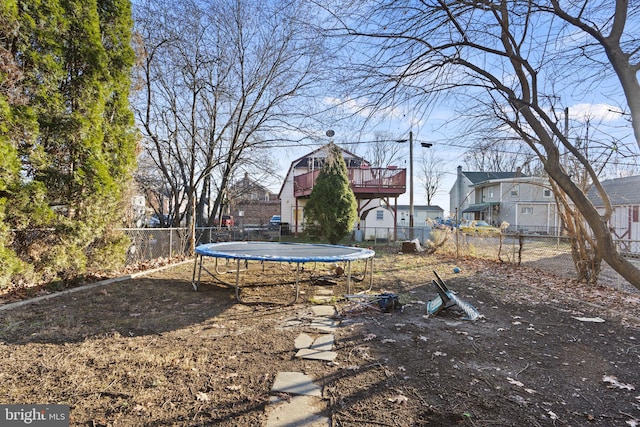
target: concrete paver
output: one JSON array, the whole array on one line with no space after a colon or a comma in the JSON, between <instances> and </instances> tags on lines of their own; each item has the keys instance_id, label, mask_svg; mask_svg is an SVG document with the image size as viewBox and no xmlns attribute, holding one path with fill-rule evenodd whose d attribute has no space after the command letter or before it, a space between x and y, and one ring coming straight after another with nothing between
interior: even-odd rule
<instances>
[{"instance_id":1,"label":"concrete paver","mask_svg":"<svg viewBox=\"0 0 640 427\"><path fill-rule=\"evenodd\" d=\"M314 343L314 339L312 336L303 333L303 334L298 335L294 342L294 346L296 349L309 348Z\"/></svg>"},{"instance_id":2,"label":"concrete paver","mask_svg":"<svg viewBox=\"0 0 640 427\"><path fill-rule=\"evenodd\" d=\"M330 305L320 305L316 306L311 306L314 315L316 316L333 317L337 314L337 311L335 307Z\"/></svg>"},{"instance_id":3,"label":"concrete paver","mask_svg":"<svg viewBox=\"0 0 640 427\"><path fill-rule=\"evenodd\" d=\"M335 331L338 325L338 322L332 319L324 317L315 317L311 322L310 327L318 330L328 332L330 333Z\"/></svg>"},{"instance_id":4,"label":"concrete paver","mask_svg":"<svg viewBox=\"0 0 640 427\"><path fill-rule=\"evenodd\" d=\"M300 395L315 396L322 397L322 391L320 386L313 383L312 379L304 373L298 372L279 372L276 376L274 383L272 387L272 391L277 391L291 394Z\"/></svg>"},{"instance_id":5,"label":"concrete paver","mask_svg":"<svg viewBox=\"0 0 640 427\"><path fill-rule=\"evenodd\" d=\"M323 334L316 338L310 346L306 346L312 349L320 351L332 351L335 339L333 334Z\"/></svg>"},{"instance_id":6,"label":"concrete paver","mask_svg":"<svg viewBox=\"0 0 640 427\"><path fill-rule=\"evenodd\" d=\"M330 426L330 422L328 418L318 414L322 409L322 403L321 399L311 396L294 396L288 401L278 401L272 404L267 407L268 415L268 420L264 427L326 427Z\"/></svg>"},{"instance_id":7,"label":"concrete paver","mask_svg":"<svg viewBox=\"0 0 640 427\"><path fill-rule=\"evenodd\" d=\"M332 351L320 351L308 348L310 349L299 349L295 356L299 358L308 359L328 361L333 361L337 357L337 353Z\"/></svg>"},{"instance_id":8,"label":"concrete paver","mask_svg":"<svg viewBox=\"0 0 640 427\"><path fill-rule=\"evenodd\" d=\"M328 303L332 302L334 300L334 296L330 295L325 296L319 295L317 295L313 297L313 300L317 302Z\"/></svg>"}]
</instances>

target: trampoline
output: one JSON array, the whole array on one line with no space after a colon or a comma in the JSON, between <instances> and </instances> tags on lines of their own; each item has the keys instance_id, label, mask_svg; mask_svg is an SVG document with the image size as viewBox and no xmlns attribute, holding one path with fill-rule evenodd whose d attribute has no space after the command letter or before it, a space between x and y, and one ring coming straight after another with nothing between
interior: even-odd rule
<instances>
[{"instance_id":1,"label":"trampoline","mask_svg":"<svg viewBox=\"0 0 640 427\"><path fill-rule=\"evenodd\" d=\"M365 266L362 281L369 270L369 290L372 286L373 258L375 254L373 250L355 247L324 244L313 244L273 242L242 241L244 242L226 242L205 244L195 247L196 256L193 270L192 281L193 289L197 292L203 270L225 285L234 286L236 299L242 303L239 281L242 261L246 267L249 261L292 263L296 263L295 278L295 296L289 304L296 303L299 293L300 264L308 263L332 263L345 262L347 267L345 271L347 282L348 292L351 293L351 283L352 279L351 266L351 261L364 260ZM219 276L226 273L219 270L218 259L235 260L235 279L235 284L231 284L221 280ZM215 273L208 270L203 265L205 256L215 258Z\"/></svg>"}]
</instances>

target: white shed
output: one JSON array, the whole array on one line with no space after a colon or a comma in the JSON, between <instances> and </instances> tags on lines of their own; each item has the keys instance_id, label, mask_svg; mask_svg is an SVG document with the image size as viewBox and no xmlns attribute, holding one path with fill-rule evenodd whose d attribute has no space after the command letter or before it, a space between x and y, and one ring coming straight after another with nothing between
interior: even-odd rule
<instances>
[{"instance_id":1,"label":"white shed","mask_svg":"<svg viewBox=\"0 0 640 427\"><path fill-rule=\"evenodd\" d=\"M610 227L619 246L621 253L640 254L640 190L640 175L602 181L601 184L608 195L610 199L614 212L609 222ZM588 193L588 197L592 202L600 211L604 212L603 203L595 188L591 188Z\"/></svg>"}]
</instances>

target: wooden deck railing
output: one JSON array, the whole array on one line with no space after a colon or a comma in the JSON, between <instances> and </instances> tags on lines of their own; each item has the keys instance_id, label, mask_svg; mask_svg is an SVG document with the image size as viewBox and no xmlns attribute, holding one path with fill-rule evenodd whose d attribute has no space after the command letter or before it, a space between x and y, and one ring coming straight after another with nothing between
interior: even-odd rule
<instances>
[{"instance_id":1,"label":"wooden deck railing","mask_svg":"<svg viewBox=\"0 0 640 427\"><path fill-rule=\"evenodd\" d=\"M370 195L374 194L385 195L398 195L406 192L406 169L392 168L348 168L348 174L351 188L356 196L365 194ZM311 192L320 170L311 172L299 175L294 177L294 196L299 197L308 196Z\"/></svg>"}]
</instances>

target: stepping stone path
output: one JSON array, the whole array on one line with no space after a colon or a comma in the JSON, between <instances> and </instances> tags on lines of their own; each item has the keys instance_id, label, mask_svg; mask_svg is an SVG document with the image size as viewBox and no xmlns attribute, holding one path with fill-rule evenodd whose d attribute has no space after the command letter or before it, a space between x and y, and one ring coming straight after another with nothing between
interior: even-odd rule
<instances>
[{"instance_id":1,"label":"stepping stone path","mask_svg":"<svg viewBox=\"0 0 640 427\"><path fill-rule=\"evenodd\" d=\"M330 419L319 414L325 407L322 397L322 387L314 383L312 378L301 372L279 372L276 376L272 389L272 394L267 410L268 419L264 427L330 427ZM332 351L335 339L334 332L340 322L333 319L337 313L335 307L330 305L311 306L313 317L310 323L301 323L297 324L287 323L289 327L293 325L304 328L306 332L298 335L293 344L297 352L295 357L326 362L332 361L337 357L337 353ZM333 291L324 289L318 289L317 294L324 297L329 297L327 301L331 300ZM319 300L317 295L314 300Z\"/></svg>"}]
</instances>

